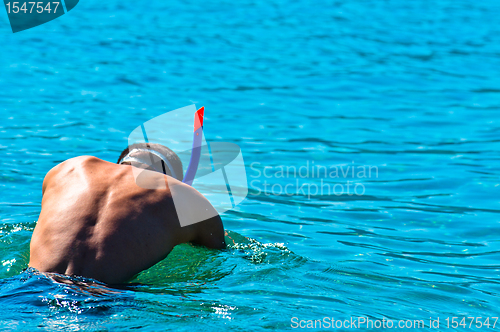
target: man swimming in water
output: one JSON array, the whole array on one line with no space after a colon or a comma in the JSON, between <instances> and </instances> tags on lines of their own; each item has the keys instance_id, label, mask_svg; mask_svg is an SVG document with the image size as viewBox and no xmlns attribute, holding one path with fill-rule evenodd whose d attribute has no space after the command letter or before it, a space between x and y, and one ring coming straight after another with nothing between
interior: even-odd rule
<instances>
[{"instance_id":1,"label":"man swimming in water","mask_svg":"<svg viewBox=\"0 0 500 332\"><path fill-rule=\"evenodd\" d=\"M112 284L125 282L138 273L152 266L166 257L177 244L190 243L218 249L225 248L224 231L221 219L207 199L192 187L182 182L182 164L177 155L165 146L145 143L134 145L124 150L116 165L89 155L70 159L56 166L48 172L43 182L42 209L30 243L30 266L40 271L88 277ZM162 167L146 164L144 168L168 175L157 175L165 183L166 189L144 189L136 184L130 160L145 164L151 154L166 159ZM181 215L196 218L206 215L206 220L182 227L177 216ZM174 205L173 198L184 203ZM172 179L171 174L177 175L177 179Z\"/></svg>"}]
</instances>

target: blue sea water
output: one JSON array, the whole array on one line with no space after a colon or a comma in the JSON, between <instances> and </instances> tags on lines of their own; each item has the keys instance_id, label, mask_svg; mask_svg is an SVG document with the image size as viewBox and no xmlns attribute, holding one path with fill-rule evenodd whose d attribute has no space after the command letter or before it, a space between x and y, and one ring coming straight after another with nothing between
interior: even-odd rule
<instances>
[{"instance_id":1,"label":"blue sea water","mask_svg":"<svg viewBox=\"0 0 500 332\"><path fill-rule=\"evenodd\" d=\"M243 0L130 2L83 0L70 13L44 25L12 35L5 11L0 12L0 330L38 330L80 331L160 330L253 331L292 329L292 318L307 320L367 317L374 320L426 320L440 318L440 330L447 330L445 318L499 317L500 226L499 222L500 76L500 2L490 0L382 1L378 0L330 1ZM114 162L127 144L127 136L138 125L165 112L193 103L206 107L206 135L208 140L237 143L241 148L247 168L250 191L245 201L221 217L232 238L228 250L217 251L186 245L177 247L168 258L122 287L95 286L99 291L53 281L27 268L30 238L40 211L43 174L58 163L75 156L92 155ZM470 330L468 321L457 330ZM364 167L373 173L357 173Z\"/></svg>"}]
</instances>

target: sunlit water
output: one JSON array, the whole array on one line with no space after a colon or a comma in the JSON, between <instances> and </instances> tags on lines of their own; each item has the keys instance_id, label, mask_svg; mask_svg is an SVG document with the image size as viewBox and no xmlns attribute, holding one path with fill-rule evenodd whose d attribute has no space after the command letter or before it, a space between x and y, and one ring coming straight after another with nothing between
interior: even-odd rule
<instances>
[{"instance_id":1,"label":"sunlit water","mask_svg":"<svg viewBox=\"0 0 500 332\"><path fill-rule=\"evenodd\" d=\"M12 34L4 11L0 9L0 321L2 330L32 330L36 328L75 330L167 329L220 331L227 328L241 331L291 328L291 317L306 319L369 317L376 319L421 319L472 316L499 317L500 226L499 221L500 77L500 4L496 1L317 1L168 1L130 2L83 0L73 11L57 20L22 33ZM57 282L27 268L30 238L40 210L42 180L47 170L67 158L85 154L114 162L126 146L128 134L141 123L170 110L194 103L206 106L206 133L209 140L239 143L247 165L250 196L234 210L223 215L224 227L230 231L229 249L220 251L182 245L164 261L125 285L111 288L99 284L90 288ZM282 165L305 171L319 166L339 168L340 175L279 173ZM363 177L345 171L364 165L376 167ZM364 194L339 193L348 183ZM337 189L328 194L326 184ZM74 279L75 284L92 282Z\"/></svg>"}]
</instances>

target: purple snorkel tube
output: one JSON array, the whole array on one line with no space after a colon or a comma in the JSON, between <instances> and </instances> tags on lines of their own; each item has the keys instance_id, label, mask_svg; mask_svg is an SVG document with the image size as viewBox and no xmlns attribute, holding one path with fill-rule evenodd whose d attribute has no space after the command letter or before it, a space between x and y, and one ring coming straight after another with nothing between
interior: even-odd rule
<instances>
[{"instance_id":1,"label":"purple snorkel tube","mask_svg":"<svg viewBox=\"0 0 500 332\"><path fill-rule=\"evenodd\" d=\"M195 112L194 123L194 129L192 151L190 161L182 182L191 185L195 177L198 167L200 159L203 130L204 107L202 107Z\"/></svg>"}]
</instances>

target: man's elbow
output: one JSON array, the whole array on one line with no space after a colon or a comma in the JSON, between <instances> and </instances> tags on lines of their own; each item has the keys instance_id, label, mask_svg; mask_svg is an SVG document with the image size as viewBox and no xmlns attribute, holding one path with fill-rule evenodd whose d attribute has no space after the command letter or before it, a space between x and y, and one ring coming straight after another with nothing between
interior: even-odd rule
<instances>
[{"instance_id":1,"label":"man's elbow","mask_svg":"<svg viewBox=\"0 0 500 332\"><path fill-rule=\"evenodd\" d=\"M219 215L213 217L199 223L197 243L212 249L225 249L226 247L225 239L224 234L225 234L223 226L222 221Z\"/></svg>"}]
</instances>

